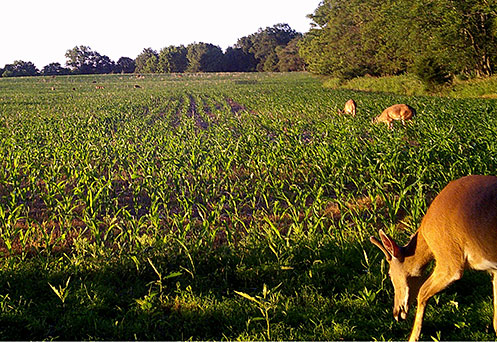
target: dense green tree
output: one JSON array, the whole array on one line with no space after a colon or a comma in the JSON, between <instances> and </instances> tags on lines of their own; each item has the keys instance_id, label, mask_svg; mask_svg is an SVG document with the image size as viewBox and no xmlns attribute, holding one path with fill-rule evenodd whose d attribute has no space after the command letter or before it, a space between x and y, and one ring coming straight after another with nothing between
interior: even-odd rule
<instances>
[{"instance_id":1,"label":"dense green tree","mask_svg":"<svg viewBox=\"0 0 497 342\"><path fill-rule=\"evenodd\" d=\"M496 27L497 1L492 0L336 0L323 0L315 11L310 17L313 21L313 27L304 37L300 45L300 53L307 65L309 71L320 74L328 74L346 78L367 74L376 75L387 75L403 73L414 68L429 60L431 67L442 75L462 73L480 75L490 75L493 71L497 54L497 31Z\"/></svg>"},{"instance_id":2,"label":"dense green tree","mask_svg":"<svg viewBox=\"0 0 497 342\"><path fill-rule=\"evenodd\" d=\"M255 71L257 61L252 53L245 51L239 47L228 47L224 55L224 66L223 70L229 72L250 72Z\"/></svg>"},{"instance_id":3,"label":"dense green tree","mask_svg":"<svg viewBox=\"0 0 497 342\"><path fill-rule=\"evenodd\" d=\"M294 30L287 24L278 24L271 27L261 28L255 33L248 36L239 38L235 47L240 48L244 51L252 54L257 61L256 70L259 71L277 71L278 58L276 54L276 48L286 46L290 41L299 36L299 33Z\"/></svg>"},{"instance_id":4,"label":"dense green tree","mask_svg":"<svg viewBox=\"0 0 497 342\"><path fill-rule=\"evenodd\" d=\"M31 62L27 62L18 60L13 63L14 64L9 64L5 65L2 73L2 77L10 77L31 76L35 76L39 75L39 72L35 65Z\"/></svg>"},{"instance_id":5,"label":"dense green tree","mask_svg":"<svg viewBox=\"0 0 497 342\"><path fill-rule=\"evenodd\" d=\"M66 51L65 57L67 58L66 65L71 68L74 73L85 74L91 74L95 72L94 63L94 57L95 53L91 49L90 47L81 45L82 46L77 46L72 49Z\"/></svg>"},{"instance_id":6,"label":"dense green tree","mask_svg":"<svg viewBox=\"0 0 497 342\"><path fill-rule=\"evenodd\" d=\"M418 77L424 84L427 90L435 90L438 86L443 85L451 81L452 77L447 68L444 67L437 58L436 56L426 56L418 59L414 65L413 65L412 69Z\"/></svg>"},{"instance_id":7,"label":"dense green tree","mask_svg":"<svg viewBox=\"0 0 497 342\"><path fill-rule=\"evenodd\" d=\"M223 71L223 60L224 56L221 48L212 44L200 42L191 44L187 47L187 52L188 66L187 71L192 72L212 72Z\"/></svg>"},{"instance_id":8,"label":"dense green tree","mask_svg":"<svg viewBox=\"0 0 497 342\"><path fill-rule=\"evenodd\" d=\"M102 74L107 74L112 73L115 69L115 64L108 56L104 55L100 55L96 53L94 60L95 73Z\"/></svg>"},{"instance_id":9,"label":"dense green tree","mask_svg":"<svg viewBox=\"0 0 497 342\"><path fill-rule=\"evenodd\" d=\"M48 76L62 75L66 75L70 74L70 69L62 67L60 63L51 63L43 67L41 74L41 75Z\"/></svg>"},{"instance_id":10,"label":"dense green tree","mask_svg":"<svg viewBox=\"0 0 497 342\"><path fill-rule=\"evenodd\" d=\"M158 69L160 72L169 73L180 73L185 72L188 66L188 62L187 53L188 52L187 48L182 45L180 46L171 46L163 48L159 53L158 61L159 65Z\"/></svg>"},{"instance_id":11,"label":"dense green tree","mask_svg":"<svg viewBox=\"0 0 497 342\"><path fill-rule=\"evenodd\" d=\"M107 56L101 55L97 52L92 50L90 47L81 45L82 46L77 46L72 49L66 51L65 57L67 58L66 65L70 67L73 72L79 74L87 74L110 73L114 70L114 62Z\"/></svg>"},{"instance_id":12,"label":"dense green tree","mask_svg":"<svg viewBox=\"0 0 497 342\"><path fill-rule=\"evenodd\" d=\"M375 36L373 44L367 42L365 33L369 28L367 24L371 23L373 16L381 10L381 1L366 0L370 8L365 7L365 2L361 0L325 0L311 17L315 22L315 27L306 34L301 45L301 54L304 58L310 71L319 74L331 74L345 78L368 73L377 75L378 69L374 62L376 52L382 41L381 37Z\"/></svg>"},{"instance_id":13,"label":"dense green tree","mask_svg":"<svg viewBox=\"0 0 497 342\"><path fill-rule=\"evenodd\" d=\"M278 60L277 66L278 70L283 72L294 71L303 71L305 68L304 60L300 56L298 50L298 44L302 37L299 36L291 41L284 47L280 46L276 48L276 52Z\"/></svg>"},{"instance_id":14,"label":"dense green tree","mask_svg":"<svg viewBox=\"0 0 497 342\"><path fill-rule=\"evenodd\" d=\"M144 73L154 73L158 72L158 66L159 56L157 52L151 48L146 48L135 58L136 67L135 72Z\"/></svg>"},{"instance_id":15,"label":"dense green tree","mask_svg":"<svg viewBox=\"0 0 497 342\"><path fill-rule=\"evenodd\" d=\"M13 70L14 69L14 65L12 64L6 64L2 70L2 77L15 77Z\"/></svg>"},{"instance_id":16,"label":"dense green tree","mask_svg":"<svg viewBox=\"0 0 497 342\"><path fill-rule=\"evenodd\" d=\"M457 28L460 35L461 44L464 52L463 71L473 72L479 76L487 76L493 74L497 61L497 1L493 0L467 0L463 1L457 0L449 0L447 5L453 8L451 20L457 21Z\"/></svg>"},{"instance_id":17,"label":"dense green tree","mask_svg":"<svg viewBox=\"0 0 497 342\"><path fill-rule=\"evenodd\" d=\"M120 73L132 73L135 71L136 65L134 60L128 57L121 57L116 63L114 68L115 72Z\"/></svg>"}]
</instances>

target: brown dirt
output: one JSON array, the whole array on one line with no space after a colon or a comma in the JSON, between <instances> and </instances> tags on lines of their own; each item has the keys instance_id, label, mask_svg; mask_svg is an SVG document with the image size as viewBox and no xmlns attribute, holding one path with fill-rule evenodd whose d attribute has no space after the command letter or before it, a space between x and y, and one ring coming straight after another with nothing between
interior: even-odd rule
<instances>
[{"instance_id":1,"label":"brown dirt","mask_svg":"<svg viewBox=\"0 0 497 342\"><path fill-rule=\"evenodd\" d=\"M194 118L197 127L203 130L208 129L209 125L202 117L198 112L197 109L197 105L192 95L188 95L190 103L189 108L187 115Z\"/></svg>"},{"instance_id":2,"label":"brown dirt","mask_svg":"<svg viewBox=\"0 0 497 342\"><path fill-rule=\"evenodd\" d=\"M245 111L247 110L246 107L235 101L231 98L227 98L226 100L230 107L231 107L231 111L233 115L238 116L241 111Z\"/></svg>"}]
</instances>

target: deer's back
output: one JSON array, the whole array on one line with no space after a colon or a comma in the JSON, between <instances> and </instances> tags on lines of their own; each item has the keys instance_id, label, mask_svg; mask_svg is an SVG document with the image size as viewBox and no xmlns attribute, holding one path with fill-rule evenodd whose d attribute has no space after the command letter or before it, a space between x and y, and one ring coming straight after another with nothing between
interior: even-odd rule
<instances>
[{"instance_id":1,"label":"deer's back","mask_svg":"<svg viewBox=\"0 0 497 342\"><path fill-rule=\"evenodd\" d=\"M464 177L451 182L439 193L430 206L422 222L419 230L425 239L437 260L449 260L455 263L463 263L467 266L477 269L497 269L497 177L474 175Z\"/></svg>"},{"instance_id":2,"label":"deer's back","mask_svg":"<svg viewBox=\"0 0 497 342\"><path fill-rule=\"evenodd\" d=\"M352 99L351 99L347 101L344 107L344 108L343 112L346 114L351 114L355 115L356 109L356 104L354 100Z\"/></svg>"},{"instance_id":3,"label":"deer's back","mask_svg":"<svg viewBox=\"0 0 497 342\"><path fill-rule=\"evenodd\" d=\"M411 107L405 104L397 104L387 108L382 112L381 117L387 117L396 120L410 120L416 114L415 110Z\"/></svg>"}]
</instances>

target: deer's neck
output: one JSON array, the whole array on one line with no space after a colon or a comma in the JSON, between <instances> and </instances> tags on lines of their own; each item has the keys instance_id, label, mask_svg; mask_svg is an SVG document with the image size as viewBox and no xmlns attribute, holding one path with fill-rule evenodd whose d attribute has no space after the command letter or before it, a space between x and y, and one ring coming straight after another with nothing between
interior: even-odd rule
<instances>
[{"instance_id":1,"label":"deer's neck","mask_svg":"<svg viewBox=\"0 0 497 342\"><path fill-rule=\"evenodd\" d=\"M417 231L411 238L408 244L404 247L405 257L404 263L409 266L408 268L410 269L413 276L419 276L430 261L433 260L433 254L426 242L423 236Z\"/></svg>"}]
</instances>

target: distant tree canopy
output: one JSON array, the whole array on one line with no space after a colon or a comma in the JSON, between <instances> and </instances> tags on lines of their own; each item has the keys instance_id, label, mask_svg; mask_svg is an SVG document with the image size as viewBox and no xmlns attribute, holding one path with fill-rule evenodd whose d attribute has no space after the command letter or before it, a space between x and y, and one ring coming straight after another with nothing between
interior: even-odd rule
<instances>
[{"instance_id":1,"label":"distant tree canopy","mask_svg":"<svg viewBox=\"0 0 497 342\"><path fill-rule=\"evenodd\" d=\"M278 66L279 59L277 53L277 49L286 47L292 40L301 36L301 34L292 29L288 24L277 24L272 27L260 28L257 32L245 37L239 38L235 46L244 52L252 55L256 62L255 70L260 71L279 71Z\"/></svg>"},{"instance_id":2,"label":"distant tree canopy","mask_svg":"<svg viewBox=\"0 0 497 342\"><path fill-rule=\"evenodd\" d=\"M323 0L313 14L309 16L313 21L313 27L304 37L300 44L300 54L306 62L308 70L314 73L348 78L367 74L376 75L392 75L411 71L420 74L438 73L441 80L447 74L462 74L480 76L487 76L494 73L497 62L497 0L403 0Z\"/></svg>"},{"instance_id":3,"label":"distant tree canopy","mask_svg":"<svg viewBox=\"0 0 497 342\"><path fill-rule=\"evenodd\" d=\"M116 62L112 61L109 57L92 50L89 46L77 46L65 52L67 69L58 63L51 63L45 66L40 74L32 62L17 61L0 69L0 76L17 76L50 75L126 73L167 73L198 72L224 72L281 71L303 71L305 67L303 58L298 54L298 43L302 38L302 34L295 31L287 24L278 24L271 27L261 28L256 32L248 36L240 38L234 46L228 48L225 52L218 46L203 42L186 45L164 47L158 52L152 48L146 48L134 59L127 57L122 57Z\"/></svg>"},{"instance_id":4,"label":"distant tree canopy","mask_svg":"<svg viewBox=\"0 0 497 342\"><path fill-rule=\"evenodd\" d=\"M287 24L277 24L271 27L261 28L255 33L239 38L234 46L228 48L224 53L219 46L207 43L194 43L187 46L168 46L158 51L146 47L134 60L128 57L121 57L116 63L87 46L77 46L65 52L67 69L55 62L45 66L40 73L31 62L16 61L0 69L0 77L18 76L111 73L133 73L207 72L230 71L244 72L261 71L296 71L307 70L315 74L330 75L346 79L369 74L374 76L393 75L411 72L419 76L426 84L434 85L450 81L455 75L474 76L488 76L494 74L497 68L497 0L323 0L309 17L312 21L312 28L304 35L295 31Z\"/></svg>"},{"instance_id":5,"label":"distant tree canopy","mask_svg":"<svg viewBox=\"0 0 497 342\"><path fill-rule=\"evenodd\" d=\"M169 46L161 49L159 53L151 48L144 49L135 59L136 67L136 72L145 73L198 72L220 72L224 71L231 72L272 71L304 71L304 60L299 56L297 43L303 36L294 30L287 24L277 24L272 27L262 28L253 34L239 39L234 47L229 47L224 54L220 47L209 43L194 43L187 46Z\"/></svg>"},{"instance_id":6,"label":"distant tree canopy","mask_svg":"<svg viewBox=\"0 0 497 342\"><path fill-rule=\"evenodd\" d=\"M136 65L134 60L128 57L122 57L116 62L115 67L115 72L120 73L132 73L135 71Z\"/></svg>"},{"instance_id":7,"label":"distant tree canopy","mask_svg":"<svg viewBox=\"0 0 497 342\"><path fill-rule=\"evenodd\" d=\"M135 71L141 73L156 73L158 70L158 52L151 48L146 48L136 57L135 61L136 67Z\"/></svg>"},{"instance_id":8,"label":"distant tree canopy","mask_svg":"<svg viewBox=\"0 0 497 342\"><path fill-rule=\"evenodd\" d=\"M31 62L26 62L19 60L12 64L8 64L3 67L1 77L9 77L30 76L35 76L39 74L39 72L35 65Z\"/></svg>"},{"instance_id":9,"label":"distant tree canopy","mask_svg":"<svg viewBox=\"0 0 497 342\"><path fill-rule=\"evenodd\" d=\"M188 63L187 72L212 72L223 71L223 60L224 56L221 48L212 44L205 43L198 43L190 44L187 48L187 57Z\"/></svg>"},{"instance_id":10,"label":"distant tree canopy","mask_svg":"<svg viewBox=\"0 0 497 342\"><path fill-rule=\"evenodd\" d=\"M253 54L245 51L240 47L228 47L224 55L224 71L231 72L246 72L255 71L257 61Z\"/></svg>"},{"instance_id":11,"label":"distant tree canopy","mask_svg":"<svg viewBox=\"0 0 497 342\"><path fill-rule=\"evenodd\" d=\"M66 75L70 74L70 69L62 67L60 63L50 63L43 68L41 72L41 75L48 76L62 75Z\"/></svg>"},{"instance_id":12,"label":"distant tree canopy","mask_svg":"<svg viewBox=\"0 0 497 342\"><path fill-rule=\"evenodd\" d=\"M278 60L277 67L278 70L283 72L294 71L300 71L304 70L305 66L304 60L300 57L298 44L303 37L299 36L290 41L286 46L278 46L275 51Z\"/></svg>"},{"instance_id":13,"label":"distant tree canopy","mask_svg":"<svg viewBox=\"0 0 497 342\"><path fill-rule=\"evenodd\" d=\"M188 61L187 57L188 49L182 45L180 46L171 46L161 49L159 56L159 71L163 73L180 73L185 72L188 66Z\"/></svg>"},{"instance_id":14,"label":"distant tree canopy","mask_svg":"<svg viewBox=\"0 0 497 342\"><path fill-rule=\"evenodd\" d=\"M77 46L72 49L68 50L65 55L67 59L66 65L70 67L73 73L82 74L87 74L110 73L114 70L114 63L108 56L102 55L95 51L92 51L90 47L85 46Z\"/></svg>"}]
</instances>

